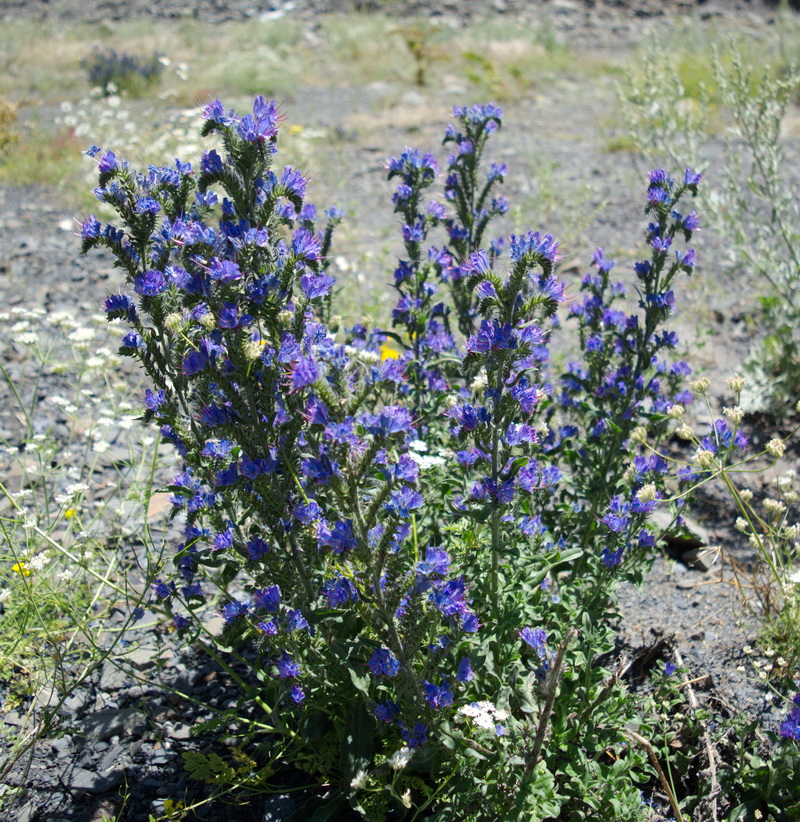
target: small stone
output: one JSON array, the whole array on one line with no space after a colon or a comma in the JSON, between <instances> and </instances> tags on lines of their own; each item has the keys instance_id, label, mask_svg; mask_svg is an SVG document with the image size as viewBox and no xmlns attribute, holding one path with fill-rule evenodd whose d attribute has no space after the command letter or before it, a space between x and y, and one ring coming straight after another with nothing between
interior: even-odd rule
<instances>
[{"instance_id":1,"label":"small stone","mask_svg":"<svg viewBox=\"0 0 800 822\"><path fill-rule=\"evenodd\" d=\"M108 774L94 773L82 768L67 767L62 775L65 786L72 790L93 793L104 793L122 782L123 774L119 771L114 771Z\"/></svg>"},{"instance_id":2,"label":"small stone","mask_svg":"<svg viewBox=\"0 0 800 822\"><path fill-rule=\"evenodd\" d=\"M165 728L167 734L170 738L178 740L186 740L191 738L191 725L184 723L166 723Z\"/></svg>"},{"instance_id":3,"label":"small stone","mask_svg":"<svg viewBox=\"0 0 800 822\"><path fill-rule=\"evenodd\" d=\"M86 717L83 723L84 734L93 743L103 740L108 740L116 735L120 736L139 733L147 727L147 721L144 715L137 711L130 709L117 710L112 709L98 711Z\"/></svg>"}]
</instances>

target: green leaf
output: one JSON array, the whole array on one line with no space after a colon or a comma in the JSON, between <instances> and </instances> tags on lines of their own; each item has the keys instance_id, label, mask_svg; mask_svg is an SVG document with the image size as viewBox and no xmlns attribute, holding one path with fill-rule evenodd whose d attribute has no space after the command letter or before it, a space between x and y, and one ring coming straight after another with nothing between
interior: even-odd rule
<instances>
[{"instance_id":1,"label":"green leaf","mask_svg":"<svg viewBox=\"0 0 800 822\"><path fill-rule=\"evenodd\" d=\"M296 811L286 818L286 822L331 822L338 819L340 813L345 806L345 799L338 793L332 798L316 797L308 800Z\"/></svg>"},{"instance_id":2,"label":"green leaf","mask_svg":"<svg viewBox=\"0 0 800 822\"><path fill-rule=\"evenodd\" d=\"M343 729L340 739L340 762L344 778L344 782L348 785L358 772L368 766L373 756L373 735L375 731L375 722L362 705L354 706L347 724Z\"/></svg>"}]
</instances>

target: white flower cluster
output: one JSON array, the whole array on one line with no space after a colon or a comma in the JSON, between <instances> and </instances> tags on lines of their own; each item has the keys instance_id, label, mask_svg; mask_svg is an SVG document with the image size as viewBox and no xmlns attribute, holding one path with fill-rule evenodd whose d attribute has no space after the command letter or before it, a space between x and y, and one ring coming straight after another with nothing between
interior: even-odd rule
<instances>
[{"instance_id":1,"label":"white flower cluster","mask_svg":"<svg viewBox=\"0 0 800 822\"><path fill-rule=\"evenodd\" d=\"M401 770L407 766L413 756L413 750L407 746L405 746L394 753L387 761L388 764L391 769L396 771Z\"/></svg>"},{"instance_id":2,"label":"white flower cluster","mask_svg":"<svg viewBox=\"0 0 800 822\"><path fill-rule=\"evenodd\" d=\"M491 702L485 701L473 702L458 709L458 713L469 718L480 728L487 730L496 730L496 723L504 721L508 718L508 713L501 709L497 709Z\"/></svg>"}]
</instances>

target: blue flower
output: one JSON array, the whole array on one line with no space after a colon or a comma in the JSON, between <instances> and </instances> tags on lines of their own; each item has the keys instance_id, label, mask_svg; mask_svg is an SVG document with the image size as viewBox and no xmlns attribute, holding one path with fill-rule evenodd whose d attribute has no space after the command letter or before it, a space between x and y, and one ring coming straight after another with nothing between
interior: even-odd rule
<instances>
[{"instance_id":1,"label":"blue flower","mask_svg":"<svg viewBox=\"0 0 800 822\"><path fill-rule=\"evenodd\" d=\"M296 678L300 676L300 666L284 651L279 659L275 662L277 669L277 674L279 678Z\"/></svg>"},{"instance_id":2,"label":"blue flower","mask_svg":"<svg viewBox=\"0 0 800 822\"><path fill-rule=\"evenodd\" d=\"M428 726L422 723L416 723L411 731L403 725L401 728L401 738L407 743L408 747L413 749L424 745L427 740L427 736Z\"/></svg>"},{"instance_id":3,"label":"blue flower","mask_svg":"<svg viewBox=\"0 0 800 822\"><path fill-rule=\"evenodd\" d=\"M423 681L423 691L428 704L435 709L441 709L453 705L453 695L449 688L448 682L444 679L441 685L437 686L427 681Z\"/></svg>"},{"instance_id":4,"label":"blue flower","mask_svg":"<svg viewBox=\"0 0 800 822\"><path fill-rule=\"evenodd\" d=\"M280 604L281 593L279 585L273 585L262 590L254 589L253 596L253 602L255 607L264 609L269 613L277 612Z\"/></svg>"},{"instance_id":5,"label":"blue flower","mask_svg":"<svg viewBox=\"0 0 800 822\"><path fill-rule=\"evenodd\" d=\"M394 677L400 672L400 663L388 649L380 648L375 650L368 662L368 665L372 674L377 677Z\"/></svg>"},{"instance_id":6,"label":"blue flower","mask_svg":"<svg viewBox=\"0 0 800 822\"><path fill-rule=\"evenodd\" d=\"M400 709L396 702L389 700L377 703L373 711L376 718L379 721L386 723L392 722L400 715Z\"/></svg>"},{"instance_id":7,"label":"blue flower","mask_svg":"<svg viewBox=\"0 0 800 822\"><path fill-rule=\"evenodd\" d=\"M410 517L410 512L423 504L424 500L420 493L404 485L402 488L392 493L388 502L384 504L385 510L397 516L402 519L406 519Z\"/></svg>"},{"instance_id":8,"label":"blue flower","mask_svg":"<svg viewBox=\"0 0 800 822\"><path fill-rule=\"evenodd\" d=\"M245 616L248 612L251 604L247 601L243 602L235 601L235 600L222 606L222 615L226 624L231 625L238 619Z\"/></svg>"},{"instance_id":9,"label":"blue flower","mask_svg":"<svg viewBox=\"0 0 800 822\"><path fill-rule=\"evenodd\" d=\"M461 683L470 682L473 680L474 676L469 657L463 657L459 662L455 680Z\"/></svg>"}]
</instances>

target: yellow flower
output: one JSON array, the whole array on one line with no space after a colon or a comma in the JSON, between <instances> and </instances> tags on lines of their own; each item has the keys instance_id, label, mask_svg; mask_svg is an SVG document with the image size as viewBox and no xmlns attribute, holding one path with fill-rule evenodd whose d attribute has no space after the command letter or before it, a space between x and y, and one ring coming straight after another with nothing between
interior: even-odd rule
<instances>
[{"instance_id":1,"label":"yellow flower","mask_svg":"<svg viewBox=\"0 0 800 822\"><path fill-rule=\"evenodd\" d=\"M380 348L381 362L385 361L389 359L400 359L400 352L389 346L381 345Z\"/></svg>"},{"instance_id":2,"label":"yellow flower","mask_svg":"<svg viewBox=\"0 0 800 822\"><path fill-rule=\"evenodd\" d=\"M69 519L73 518L76 514L76 510L72 508L68 508L64 513L64 518Z\"/></svg>"},{"instance_id":3,"label":"yellow flower","mask_svg":"<svg viewBox=\"0 0 800 822\"><path fill-rule=\"evenodd\" d=\"M11 569L14 572L22 576L31 576L31 571L27 567L26 563L22 562L18 562L13 565Z\"/></svg>"},{"instance_id":4,"label":"yellow flower","mask_svg":"<svg viewBox=\"0 0 800 822\"><path fill-rule=\"evenodd\" d=\"M295 124L289 127L289 136L295 136L301 134L304 129L303 125Z\"/></svg>"}]
</instances>

